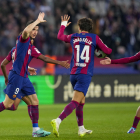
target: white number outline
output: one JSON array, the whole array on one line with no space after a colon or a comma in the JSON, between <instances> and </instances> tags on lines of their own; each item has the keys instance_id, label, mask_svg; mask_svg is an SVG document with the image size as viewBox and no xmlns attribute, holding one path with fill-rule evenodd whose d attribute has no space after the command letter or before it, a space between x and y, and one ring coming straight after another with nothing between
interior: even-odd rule
<instances>
[{"instance_id":1,"label":"white number outline","mask_svg":"<svg viewBox=\"0 0 140 140\"><path fill-rule=\"evenodd\" d=\"M79 55L80 49L80 45L75 45L75 47L77 51L76 58L76 62L79 62L79 58L81 58L83 61L84 59L86 63L88 63L90 58L89 56L89 52L90 46L89 45L85 45L82 51L81 55ZM86 54L84 57L85 52ZM79 56L80 56L81 57L79 57Z\"/></svg>"},{"instance_id":2,"label":"white number outline","mask_svg":"<svg viewBox=\"0 0 140 140\"><path fill-rule=\"evenodd\" d=\"M15 92L13 93L18 94L19 90L19 88L16 88Z\"/></svg>"}]
</instances>

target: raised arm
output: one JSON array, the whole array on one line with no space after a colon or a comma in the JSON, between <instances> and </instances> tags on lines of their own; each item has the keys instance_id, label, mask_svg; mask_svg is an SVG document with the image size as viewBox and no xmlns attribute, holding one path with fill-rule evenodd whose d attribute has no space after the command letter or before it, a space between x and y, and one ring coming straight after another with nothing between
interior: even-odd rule
<instances>
[{"instance_id":1,"label":"raised arm","mask_svg":"<svg viewBox=\"0 0 140 140\"><path fill-rule=\"evenodd\" d=\"M96 43L97 47L99 47L104 53L108 55L109 54L111 54L112 50L113 49L108 48L102 41L99 37L99 36L96 35Z\"/></svg>"},{"instance_id":2,"label":"raised arm","mask_svg":"<svg viewBox=\"0 0 140 140\"><path fill-rule=\"evenodd\" d=\"M27 26L23 31L22 33L22 37L24 40L28 38L29 37L29 33L33 30L34 27L38 25L38 24L42 22L46 22L46 20L44 20L44 18L45 14L42 12L40 13L39 14L37 20L36 20L32 23Z\"/></svg>"},{"instance_id":3,"label":"raised arm","mask_svg":"<svg viewBox=\"0 0 140 140\"><path fill-rule=\"evenodd\" d=\"M140 52L135 55L131 57L127 57L119 59L111 60L110 58L106 57L106 59L100 61L100 63L104 65L111 64L124 64L138 61L139 59L140 61Z\"/></svg>"},{"instance_id":4,"label":"raised arm","mask_svg":"<svg viewBox=\"0 0 140 140\"><path fill-rule=\"evenodd\" d=\"M70 43L71 38L72 34L70 35L64 35L64 31L65 29L71 22L68 23L69 18L70 20L70 15L68 18L68 15L64 15L64 16L65 17L61 16L61 26L57 36L58 39L63 41L67 43Z\"/></svg>"},{"instance_id":5,"label":"raised arm","mask_svg":"<svg viewBox=\"0 0 140 140\"><path fill-rule=\"evenodd\" d=\"M38 56L38 60L39 59L47 63L57 64L62 66L68 69L70 66L70 64L68 62L67 64L68 60L66 61L62 61L54 60L41 54L41 55Z\"/></svg>"}]
</instances>

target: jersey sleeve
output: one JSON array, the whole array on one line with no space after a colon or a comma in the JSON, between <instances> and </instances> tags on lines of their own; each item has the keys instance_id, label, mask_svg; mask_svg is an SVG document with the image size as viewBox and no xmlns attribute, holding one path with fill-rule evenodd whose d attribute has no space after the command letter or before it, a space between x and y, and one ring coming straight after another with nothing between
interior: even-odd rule
<instances>
[{"instance_id":1,"label":"jersey sleeve","mask_svg":"<svg viewBox=\"0 0 140 140\"><path fill-rule=\"evenodd\" d=\"M41 54L39 50L34 46L33 46L31 54L32 57L38 58Z\"/></svg>"},{"instance_id":2,"label":"jersey sleeve","mask_svg":"<svg viewBox=\"0 0 140 140\"><path fill-rule=\"evenodd\" d=\"M65 26L63 25L61 25L60 29L57 36L58 39L63 41L67 43L70 43L71 38L72 34L68 35L64 35Z\"/></svg>"},{"instance_id":3,"label":"jersey sleeve","mask_svg":"<svg viewBox=\"0 0 140 140\"><path fill-rule=\"evenodd\" d=\"M140 52L135 55L131 57L128 57L119 59L111 60L111 64L124 64L138 61L139 59L140 61Z\"/></svg>"},{"instance_id":4,"label":"jersey sleeve","mask_svg":"<svg viewBox=\"0 0 140 140\"><path fill-rule=\"evenodd\" d=\"M25 43L29 41L30 37L26 38L28 39L24 39L23 40L22 35L20 35L19 40L21 43Z\"/></svg>"},{"instance_id":5,"label":"jersey sleeve","mask_svg":"<svg viewBox=\"0 0 140 140\"><path fill-rule=\"evenodd\" d=\"M111 54L112 50L113 49L108 48L99 37L99 36L96 35L96 46L102 50L105 54Z\"/></svg>"},{"instance_id":6,"label":"jersey sleeve","mask_svg":"<svg viewBox=\"0 0 140 140\"><path fill-rule=\"evenodd\" d=\"M11 51L10 51L6 58L9 62L13 59L12 58Z\"/></svg>"}]
</instances>

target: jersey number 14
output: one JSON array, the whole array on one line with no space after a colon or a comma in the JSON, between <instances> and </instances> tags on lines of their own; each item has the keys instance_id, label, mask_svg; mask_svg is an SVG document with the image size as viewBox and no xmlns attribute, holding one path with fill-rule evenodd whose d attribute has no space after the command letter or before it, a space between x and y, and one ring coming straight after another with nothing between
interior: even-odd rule
<instances>
[{"instance_id":1,"label":"jersey number 14","mask_svg":"<svg viewBox=\"0 0 140 140\"><path fill-rule=\"evenodd\" d=\"M80 45L76 45L75 47L77 51L76 60L78 63L80 58L83 60L85 60L86 63L88 63L90 58L89 55L89 48L90 46L89 45L85 45L82 51L81 56L80 54Z\"/></svg>"}]
</instances>

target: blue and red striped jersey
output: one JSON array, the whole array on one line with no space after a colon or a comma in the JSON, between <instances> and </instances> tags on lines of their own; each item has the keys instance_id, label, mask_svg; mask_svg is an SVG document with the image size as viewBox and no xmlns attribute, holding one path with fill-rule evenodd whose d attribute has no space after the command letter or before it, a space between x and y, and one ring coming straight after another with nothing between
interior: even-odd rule
<instances>
[{"instance_id":1,"label":"blue and red striped jersey","mask_svg":"<svg viewBox=\"0 0 140 140\"><path fill-rule=\"evenodd\" d=\"M41 54L36 47L31 44L31 41L29 37L25 40L21 37L23 36L19 36L17 40L16 49L15 47L14 56L13 67L12 71L14 71L18 74L23 77L28 77L28 66L33 57L38 58ZM12 53L11 56L12 58Z\"/></svg>"},{"instance_id":2,"label":"blue and red striped jersey","mask_svg":"<svg viewBox=\"0 0 140 140\"><path fill-rule=\"evenodd\" d=\"M13 59L14 57L16 47L13 47L11 50L8 54L6 58L9 62L12 61L12 63L14 63L14 59ZM13 61L12 61L13 60Z\"/></svg>"},{"instance_id":3,"label":"blue and red striped jersey","mask_svg":"<svg viewBox=\"0 0 140 140\"><path fill-rule=\"evenodd\" d=\"M64 35L65 26L63 25L61 25L60 29L57 36L58 39L67 42L65 43L70 43L72 47L72 51L73 49L72 55L70 67L71 74L80 74L78 73L87 74L93 76L94 60L94 52L96 47L99 47L103 52L107 54L111 54L112 50L113 49L108 48L102 41L99 37L98 35L91 33L84 32L67 35Z\"/></svg>"},{"instance_id":4,"label":"blue and red striped jersey","mask_svg":"<svg viewBox=\"0 0 140 140\"><path fill-rule=\"evenodd\" d=\"M94 53L96 46L96 35L94 34L82 32L83 33L77 34L79 33L76 33L72 35L71 36L70 45L71 43L72 48L73 52L72 50L72 55L70 67L71 74L79 74L79 73L83 74L87 74L92 76L93 75L94 61Z\"/></svg>"}]
</instances>

